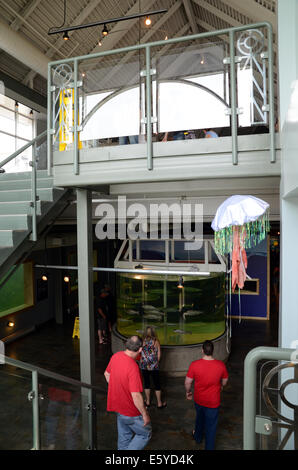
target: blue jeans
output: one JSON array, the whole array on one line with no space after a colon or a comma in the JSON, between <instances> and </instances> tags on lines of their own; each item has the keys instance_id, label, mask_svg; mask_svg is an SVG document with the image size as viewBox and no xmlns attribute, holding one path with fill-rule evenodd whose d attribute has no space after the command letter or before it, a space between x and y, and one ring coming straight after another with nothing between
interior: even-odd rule
<instances>
[{"instance_id":1,"label":"blue jeans","mask_svg":"<svg viewBox=\"0 0 298 470\"><path fill-rule=\"evenodd\" d=\"M143 419L141 415L134 417L130 417L122 415L118 413L117 414L118 440L118 450L142 450L146 446L149 441L151 437L152 431L151 424L144 426Z\"/></svg>"},{"instance_id":2,"label":"blue jeans","mask_svg":"<svg viewBox=\"0 0 298 470\"><path fill-rule=\"evenodd\" d=\"M202 440L205 433L205 450L213 450L215 447L215 442L216 432L218 420L219 408L210 408L199 405L195 402L196 413L196 417L195 430L194 437L197 443L200 443Z\"/></svg>"}]
</instances>

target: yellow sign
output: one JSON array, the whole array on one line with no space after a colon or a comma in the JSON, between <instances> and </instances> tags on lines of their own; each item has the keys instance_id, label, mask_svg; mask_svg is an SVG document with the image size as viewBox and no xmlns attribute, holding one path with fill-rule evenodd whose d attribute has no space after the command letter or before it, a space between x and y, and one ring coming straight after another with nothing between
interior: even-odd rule
<instances>
[{"instance_id":1,"label":"yellow sign","mask_svg":"<svg viewBox=\"0 0 298 470\"><path fill-rule=\"evenodd\" d=\"M73 143L74 135L73 129L74 123L74 89L64 89L60 91L59 114L59 150L62 151L66 150L66 145ZM82 148L82 144L80 140L80 132L78 135L78 146L80 150Z\"/></svg>"},{"instance_id":2,"label":"yellow sign","mask_svg":"<svg viewBox=\"0 0 298 470\"><path fill-rule=\"evenodd\" d=\"M75 317L74 327L73 332L72 338L76 338L74 337L80 338L80 332L79 321L79 317Z\"/></svg>"}]
</instances>

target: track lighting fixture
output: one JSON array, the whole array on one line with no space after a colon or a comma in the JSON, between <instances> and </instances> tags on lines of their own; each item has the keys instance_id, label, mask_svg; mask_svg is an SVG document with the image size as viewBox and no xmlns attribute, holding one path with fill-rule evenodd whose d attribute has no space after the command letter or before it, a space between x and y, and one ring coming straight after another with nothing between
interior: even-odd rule
<instances>
[{"instance_id":1,"label":"track lighting fixture","mask_svg":"<svg viewBox=\"0 0 298 470\"><path fill-rule=\"evenodd\" d=\"M65 31L63 35L63 37L64 41L65 41L69 40L69 36L67 31Z\"/></svg>"},{"instance_id":2,"label":"track lighting fixture","mask_svg":"<svg viewBox=\"0 0 298 470\"><path fill-rule=\"evenodd\" d=\"M151 20L149 16L146 16L145 23L146 26L150 26L151 24Z\"/></svg>"}]
</instances>

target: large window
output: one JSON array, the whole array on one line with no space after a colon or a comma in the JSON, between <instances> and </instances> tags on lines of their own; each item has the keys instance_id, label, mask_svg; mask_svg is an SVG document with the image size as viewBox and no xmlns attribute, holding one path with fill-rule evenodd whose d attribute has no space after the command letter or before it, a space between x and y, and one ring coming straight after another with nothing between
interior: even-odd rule
<instances>
[{"instance_id":1,"label":"large window","mask_svg":"<svg viewBox=\"0 0 298 470\"><path fill-rule=\"evenodd\" d=\"M7 157L30 141L34 138L34 127L35 129L33 114L31 109L1 94L0 95L0 161L3 161ZM32 147L30 147L20 155L3 167L8 172L28 171L30 168L29 163L32 158Z\"/></svg>"}]
</instances>

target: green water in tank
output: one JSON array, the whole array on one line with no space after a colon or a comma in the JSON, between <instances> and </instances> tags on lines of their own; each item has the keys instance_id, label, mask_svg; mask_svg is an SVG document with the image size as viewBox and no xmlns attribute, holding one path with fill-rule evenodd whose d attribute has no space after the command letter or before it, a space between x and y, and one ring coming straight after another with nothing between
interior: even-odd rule
<instances>
[{"instance_id":1,"label":"green water in tank","mask_svg":"<svg viewBox=\"0 0 298 470\"><path fill-rule=\"evenodd\" d=\"M134 334L142 335L147 326L154 326L159 339L162 345L186 345L200 343L207 339L214 339L222 335L225 330L225 278L224 273L212 273L207 277L195 276L197 277L184 276L183 281L184 288L178 288L179 276L147 275L140 275L124 273L117 273L117 329L119 333L127 337Z\"/></svg>"}]
</instances>

